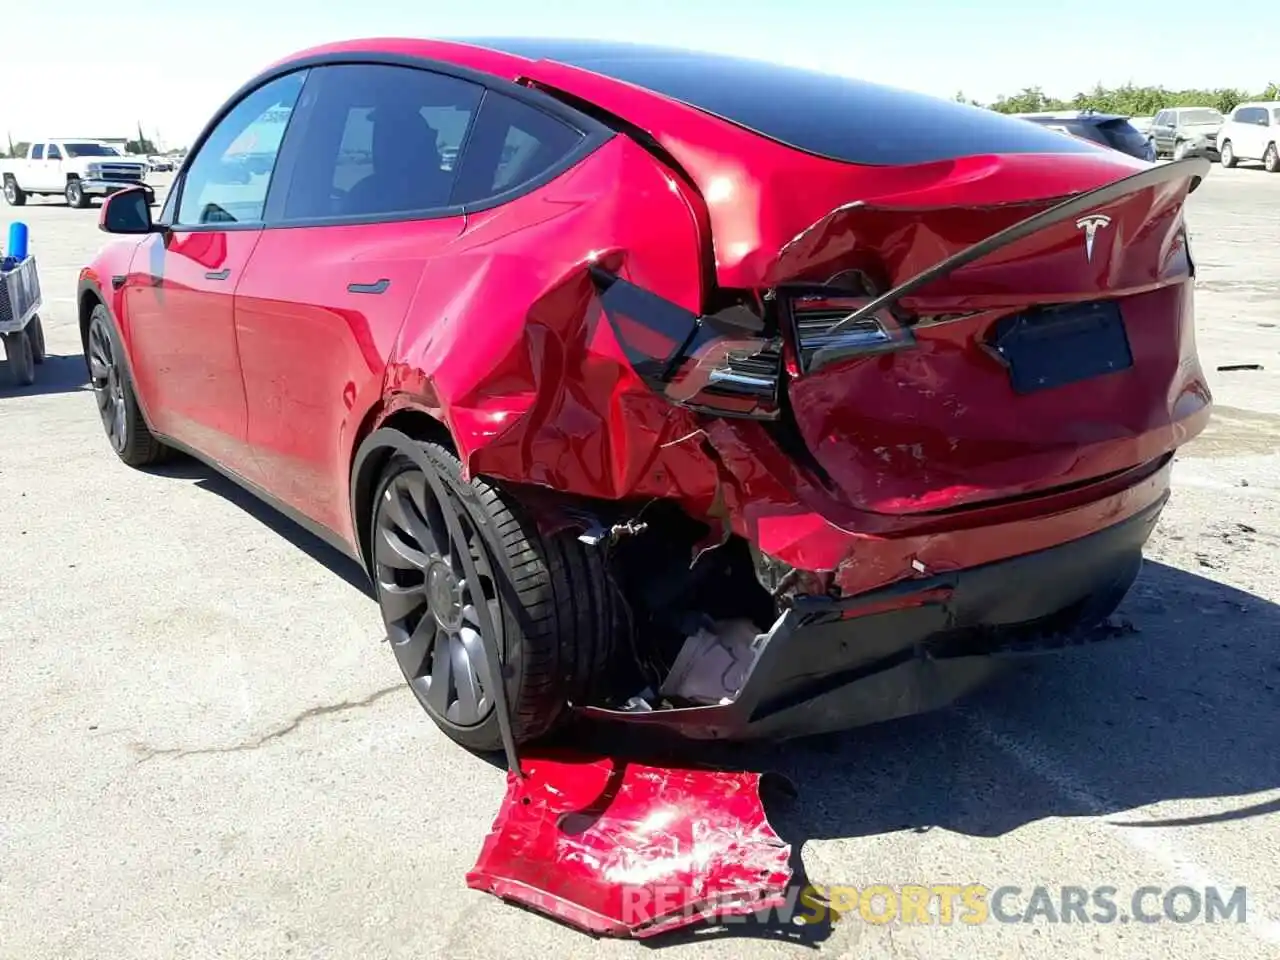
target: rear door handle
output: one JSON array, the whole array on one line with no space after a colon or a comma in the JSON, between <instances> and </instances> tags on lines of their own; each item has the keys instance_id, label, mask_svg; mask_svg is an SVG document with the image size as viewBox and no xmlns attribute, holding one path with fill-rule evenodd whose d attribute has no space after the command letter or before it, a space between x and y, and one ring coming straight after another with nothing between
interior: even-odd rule
<instances>
[{"instance_id":1,"label":"rear door handle","mask_svg":"<svg viewBox=\"0 0 1280 960\"><path fill-rule=\"evenodd\" d=\"M349 283L347 288L349 292L361 294L380 294L384 292L389 288L391 282L388 278L384 278L372 283Z\"/></svg>"},{"instance_id":2,"label":"rear door handle","mask_svg":"<svg viewBox=\"0 0 1280 960\"><path fill-rule=\"evenodd\" d=\"M230 268L224 268L223 270L206 272L205 277L211 280L226 280L230 275Z\"/></svg>"}]
</instances>

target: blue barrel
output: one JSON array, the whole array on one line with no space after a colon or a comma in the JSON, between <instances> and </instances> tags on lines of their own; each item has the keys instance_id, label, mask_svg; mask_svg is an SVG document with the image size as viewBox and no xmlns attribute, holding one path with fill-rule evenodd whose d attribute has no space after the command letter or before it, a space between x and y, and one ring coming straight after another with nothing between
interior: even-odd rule
<instances>
[{"instance_id":1,"label":"blue barrel","mask_svg":"<svg viewBox=\"0 0 1280 960\"><path fill-rule=\"evenodd\" d=\"M28 255L28 226L24 223L16 221L10 224L7 247L5 255L19 261L24 260Z\"/></svg>"}]
</instances>

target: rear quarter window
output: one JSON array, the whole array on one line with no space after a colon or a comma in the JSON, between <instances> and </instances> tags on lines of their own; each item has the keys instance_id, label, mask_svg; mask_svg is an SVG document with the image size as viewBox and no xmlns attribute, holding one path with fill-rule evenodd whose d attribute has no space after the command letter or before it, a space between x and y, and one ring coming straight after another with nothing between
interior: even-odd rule
<instances>
[{"instance_id":1,"label":"rear quarter window","mask_svg":"<svg viewBox=\"0 0 1280 960\"><path fill-rule=\"evenodd\" d=\"M585 138L585 134L541 110L492 91L486 94L475 126L461 161L461 168L451 202L466 204L480 203L507 193L541 177L568 157Z\"/></svg>"}]
</instances>

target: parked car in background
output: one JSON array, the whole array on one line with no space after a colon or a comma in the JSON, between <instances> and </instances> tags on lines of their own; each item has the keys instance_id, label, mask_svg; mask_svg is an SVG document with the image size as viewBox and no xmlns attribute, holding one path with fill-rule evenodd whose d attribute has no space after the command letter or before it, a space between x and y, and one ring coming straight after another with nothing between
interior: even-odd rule
<instances>
[{"instance_id":1,"label":"parked car in background","mask_svg":"<svg viewBox=\"0 0 1280 960\"><path fill-rule=\"evenodd\" d=\"M1015 116L1065 134L1102 144L1139 159L1152 161L1156 159L1154 149L1148 137L1136 129L1124 115L1106 114L1089 111L1054 111L1050 112L1022 113Z\"/></svg>"},{"instance_id":2,"label":"parked car in background","mask_svg":"<svg viewBox=\"0 0 1280 960\"><path fill-rule=\"evenodd\" d=\"M1235 108L1218 133L1217 144L1222 164L1227 167L1233 167L1240 161L1260 161L1268 172L1280 172L1280 101L1241 104Z\"/></svg>"},{"instance_id":3,"label":"parked car in background","mask_svg":"<svg viewBox=\"0 0 1280 960\"><path fill-rule=\"evenodd\" d=\"M1155 148L1157 158L1167 157L1180 160L1183 156L1204 156L1215 162L1219 159L1217 144L1217 135L1224 121L1223 115L1217 109L1209 107L1179 107L1163 109L1156 114L1151 125L1150 132Z\"/></svg>"},{"instance_id":4,"label":"parked car in background","mask_svg":"<svg viewBox=\"0 0 1280 960\"><path fill-rule=\"evenodd\" d=\"M106 197L120 190L141 185L153 201L155 193L145 183L147 168L145 160L123 156L114 146L100 141L70 138L39 141L30 144L26 158L0 161L0 177L6 202L13 206L23 206L28 196L63 195L70 206L84 209L96 197Z\"/></svg>"},{"instance_id":5,"label":"parked car in background","mask_svg":"<svg viewBox=\"0 0 1280 960\"><path fill-rule=\"evenodd\" d=\"M99 223L115 237L80 274L78 325L105 436L122 462L141 467L178 450L200 457L360 561L374 586L391 650L424 711L455 741L481 751L539 738L576 714L716 738L788 737L855 726L942 706L1004 669L1010 653L1043 652L1114 637L1104 622L1129 589L1169 492L1174 451L1204 429L1212 400L1195 350L1184 200L1210 170L1202 157L1154 167L1096 143L983 109L843 77L707 53L596 41L539 39L486 41L362 40L308 50L272 66L236 93L200 136L155 222L143 197L126 192L108 199ZM1123 117L1086 123L1128 144Z\"/></svg>"},{"instance_id":6,"label":"parked car in background","mask_svg":"<svg viewBox=\"0 0 1280 960\"><path fill-rule=\"evenodd\" d=\"M1150 129L1154 118L1151 116L1137 116L1129 118L1129 123L1140 133L1144 135L1149 135Z\"/></svg>"}]
</instances>

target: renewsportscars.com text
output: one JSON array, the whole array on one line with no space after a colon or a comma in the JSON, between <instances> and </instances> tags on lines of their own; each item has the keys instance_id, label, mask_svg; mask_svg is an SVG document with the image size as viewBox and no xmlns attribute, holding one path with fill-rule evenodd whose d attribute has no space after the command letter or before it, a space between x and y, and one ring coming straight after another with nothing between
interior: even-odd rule
<instances>
[{"instance_id":1,"label":"renewsportscars.com text","mask_svg":"<svg viewBox=\"0 0 1280 960\"><path fill-rule=\"evenodd\" d=\"M1246 923L1247 914L1247 888L1141 886L1128 891L1112 886L1029 886L965 884L897 885L877 884L860 887L845 885L792 887L787 890L783 903L755 915L721 918L722 923L782 922L800 925L854 918L873 924L981 925L993 922L1007 924ZM624 921L696 910L686 890L659 886L627 888L623 896Z\"/></svg>"}]
</instances>

